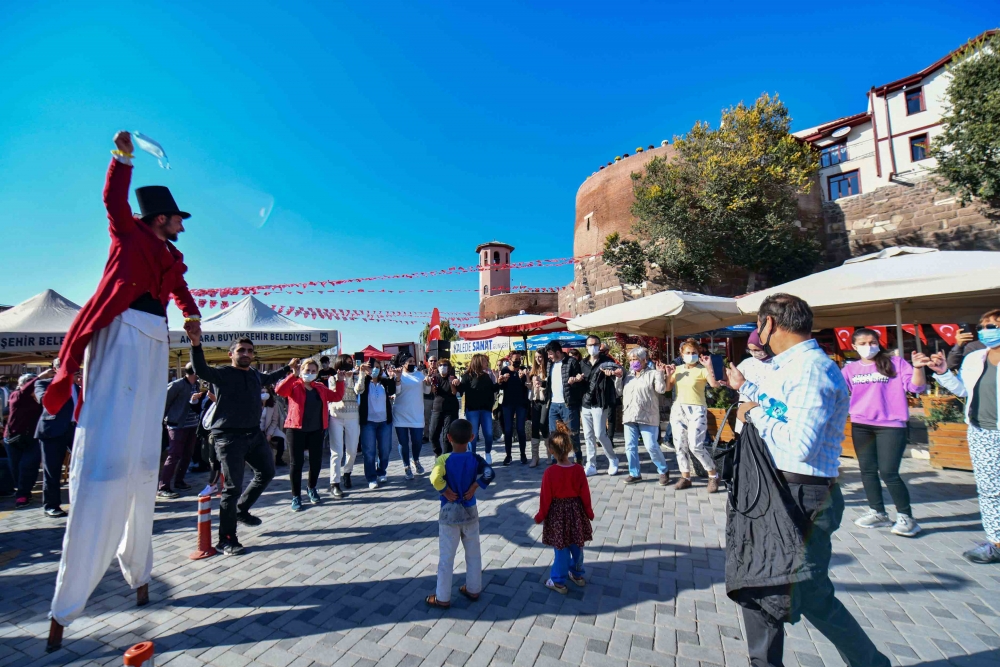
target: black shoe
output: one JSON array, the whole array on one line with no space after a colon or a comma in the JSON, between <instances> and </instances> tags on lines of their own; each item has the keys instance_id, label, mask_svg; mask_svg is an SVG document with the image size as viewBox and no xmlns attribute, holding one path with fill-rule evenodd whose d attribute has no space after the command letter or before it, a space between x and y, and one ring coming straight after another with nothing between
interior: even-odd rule
<instances>
[{"instance_id":1,"label":"black shoe","mask_svg":"<svg viewBox=\"0 0 1000 667\"><path fill-rule=\"evenodd\" d=\"M512 462L512 457L508 454L503 461L502 465L505 466L509 466Z\"/></svg>"},{"instance_id":2,"label":"black shoe","mask_svg":"<svg viewBox=\"0 0 1000 667\"><path fill-rule=\"evenodd\" d=\"M225 555L242 555L245 551L243 546L235 537L225 542L220 541L216 548Z\"/></svg>"},{"instance_id":3,"label":"black shoe","mask_svg":"<svg viewBox=\"0 0 1000 667\"><path fill-rule=\"evenodd\" d=\"M336 499L343 499L344 495L340 484L332 484L330 489L332 496Z\"/></svg>"},{"instance_id":4,"label":"black shoe","mask_svg":"<svg viewBox=\"0 0 1000 667\"><path fill-rule=\"evenodd\" d=\"M236 516L237 522L250 527L255 527L262 524L262 520L248 512L239 512Z\"/></svg>"},{"instance_id":5,"label":"black shoe","mask_svg":"<svg viewBox=\"0 0 1000 667\"><path fill-rule=\"evenodd\" d=\"M175 482L174 487L175 489L182 490L188 490L192 488L191 485L188 484L184 482Z\"/></svg>"},{"instance_id":6,"label":"black shoe","mask_svg":"<svg viewBox=\"0 0 1000 667\"><path fill-rule=\"evenodd\" d=\"M283 467L287 465L286 463L279 458L276 458L275 462L275 466L278 467Z\"/></svg>"},{"instance_id":7,"label":"black shoe","mask_svg":"<svg viewBox=\"0 0 1000 667\"><path fill-rule=\"evenodd\" d=\"M528 462L528 458L524 455L522 454L520 459L520 463L525 466Z\"/></svg>"},{"instance_id":8,"label":"black shoe","mask_svg":"<svg viewBox=\"0 0 1000 667\"><path fill-rule=\"evenodd\" d=\"M63 518L68 516L67 512L66 512L60 508L47 508L44 512L47 517L54 518Z\"/></svg>"},{"instance_id":9,"label":"black shoe","mask_svg":"<svg viewBox=\"0 0 1000 667\"><path fill-rule=\"evenodd\" d=\"M350 473L345 473L342 475L343 481L343 487L347 489L352 488L351 475Z\"/></svg>"}]
</instances>

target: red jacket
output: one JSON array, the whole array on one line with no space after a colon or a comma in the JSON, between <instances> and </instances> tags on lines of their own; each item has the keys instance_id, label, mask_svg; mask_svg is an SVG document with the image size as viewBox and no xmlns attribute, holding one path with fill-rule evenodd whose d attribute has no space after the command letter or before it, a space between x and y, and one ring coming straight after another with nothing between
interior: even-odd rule
<instances>
[{"instance_id":1,"label":"red jacket","mask_svg":"<svg viewBox=\"0 0 1000 667\"><path fill-rule=\"evenodd\" d=\"M173 245L158 238L149 226L133 215L128 200L132 167L113 159L109 168L104 193L104 201L108 213L111 244L108 258L102 278L95 293L81 309L70 327L59 353L61 366L44 397L44 406L52 414L56 414L70 396L73 376L82 364L86 347L95 333L108 325L137 299L147 292L166 306L172 295L178 307L186 317L199 315L198 307L187 286L184 275L187 269L182 255Z\"/></svg>"},{"instance_id":2,"label":"red jacket","mask_svg":"<svg viewBox=\"0 0 1000 667\"><path fill-rule=\"evenodd\" d=\"M306 398L306 391L304 383L300 377L294 374L290 374L275 385L275 393L288 399L288 408L284 428L301 429L303 420ZM329 416L328 403L341 401L345 393L345 385L343 381L336 381L336 390L332 390L318 382L313 382L312 386L318 393L323 402L322 417L323 429L328 428Z\"/></svg>"}]
</instances>

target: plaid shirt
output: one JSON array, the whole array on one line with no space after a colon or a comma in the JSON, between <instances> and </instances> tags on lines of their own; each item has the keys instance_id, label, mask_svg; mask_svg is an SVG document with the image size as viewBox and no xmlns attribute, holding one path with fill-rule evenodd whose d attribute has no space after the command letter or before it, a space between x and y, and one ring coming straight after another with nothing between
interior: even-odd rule
<instances>
[{"instance_id":1,"label":"plaid shirt","mask_svg":"<svg viewBox=\"0 0 1000 667\"><path fill-rule=\"evenodd\" d=\"M748 381L740 388L741 394L760 404L747 413L769 447L775 466L782 471L813 476L834 478L838 476L839 460L850 400L848 388L838 367L826 355L815 340L809 339L774 357L771 372L759 386Z\"/></svg>"}]
</instances>

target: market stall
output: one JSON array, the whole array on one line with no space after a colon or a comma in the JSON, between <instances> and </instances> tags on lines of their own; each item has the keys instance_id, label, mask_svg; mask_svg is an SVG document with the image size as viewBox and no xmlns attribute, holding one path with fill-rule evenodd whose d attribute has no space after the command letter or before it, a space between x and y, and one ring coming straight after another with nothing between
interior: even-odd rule
<instances>
[{"instance_id":1,"label":"market stall","mask_svg":"<svg viewBox=\"0 0 1000 667\"><path fill-rule=\"evenodd\" d=\"M0 314L0 364L47 363L56 357L66 333L80 309L78 305L70 301L53 290L49 289L5 311Z\"/></svg>"}]
</instances>

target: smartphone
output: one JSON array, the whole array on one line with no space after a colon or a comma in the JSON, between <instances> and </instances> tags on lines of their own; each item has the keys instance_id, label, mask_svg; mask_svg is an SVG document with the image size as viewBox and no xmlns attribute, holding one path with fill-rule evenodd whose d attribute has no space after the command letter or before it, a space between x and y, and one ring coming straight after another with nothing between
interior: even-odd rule
<instances>
[{"instance_id":1,"label":"smartphone","mask_svg":"<svg viewBox=\"0 0 1000 667\"><path fill-rule=\"evenodd\" d=\"M967 323L963 323L960 327L960 332L965 333L971 335L975 337L976 335L975 327L971 324Z\"/></svg>"},{"instance_id":2,"label":"smartphone","mask_svg":"<svg viewBox=\"0 0 1000 667\"><path fill-rule=\"evenodd\" d=\"M354 359L357 364L363 364L365 360L364 357L364 353L362 352L355 352L353 356Z\"/></svg>"}]
</instances>

